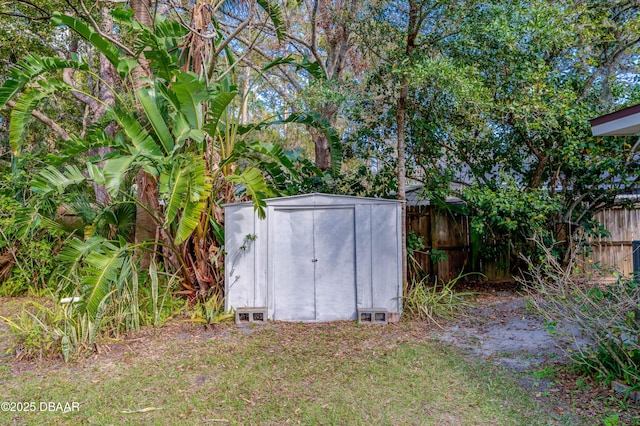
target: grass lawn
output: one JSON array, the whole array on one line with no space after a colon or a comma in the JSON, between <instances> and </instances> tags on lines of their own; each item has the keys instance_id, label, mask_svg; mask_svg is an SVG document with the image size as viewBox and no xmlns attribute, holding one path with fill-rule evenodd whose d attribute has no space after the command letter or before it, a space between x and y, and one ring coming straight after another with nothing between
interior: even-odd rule
<instances>
[{"instance_id":1,"label":"grass lawn","mask_svg":"<svg viewBox=\"0 0 640 426\"><path fill-rule=\"evenodd\" d=\"M0 401L35 402L38 410L32 413L0 411L0 424L327 424L346 425L369 424L456 424L519 425L573 423L569 419L556 416L537 402L530 392L519 386L508 373L483 363L465 358L452 349L427 339L428 324L407 323L384 326L358 326L350 321L327 324L274 323L245 329L228 323L209 330L179 322L159 329L148 329L130 339L101 346L101 353L67 364L58 361L18 362L6 358L0 369ZM79 409L69 413L39 411L42 402L79 403Z\"/></svg>"}]
</instances>

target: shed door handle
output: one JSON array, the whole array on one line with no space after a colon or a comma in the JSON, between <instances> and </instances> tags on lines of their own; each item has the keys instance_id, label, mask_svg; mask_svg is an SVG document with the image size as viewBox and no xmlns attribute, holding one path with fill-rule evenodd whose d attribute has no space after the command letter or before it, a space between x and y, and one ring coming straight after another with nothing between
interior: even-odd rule
<instances>
[{"instance_id":1,"label":"shed door handle","mask_svg":"<svg viewBox=\"0 0 640 426\"><path fill-rule=\"evenodd\" d=\"M312 259L311 262L314 263L318 262L318 259Z\"/></svg>"}]
</instances>

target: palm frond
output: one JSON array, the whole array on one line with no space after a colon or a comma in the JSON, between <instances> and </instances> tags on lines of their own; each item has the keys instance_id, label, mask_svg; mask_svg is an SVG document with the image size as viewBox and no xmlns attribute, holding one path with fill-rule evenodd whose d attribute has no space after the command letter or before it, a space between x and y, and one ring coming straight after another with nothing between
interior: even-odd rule
<instances>
[{"instance_id":1,"label":"palm frond","mask_svg":"<svg viewBox=\"0 0 640 426\"><path fill-rule=\"evenodd\" d=\"M53 166L48 166L37 175L33 180L31 184L31 188L34 193L45 195L53 192L59 194L63 194L68 187L73 185L77 185L85 182L86 178L78 168L77 166L71 165L66 165L63 173Z\"/></svg>"},{"instance_id":2,"label":"palm frond","mask_svg":"<svg viewBox=\"0 0 640 426\"><path fill-rule=\"evenodd\" d=\"M101 120L89 127L83 138L71 135L71 140L63 141L59 142L58 149L53 153L47 154L47 160L49 164L56 165L64 164L75 158L79 155L86 153L97 148L112 148L114 149L123 148L121 141L114 138L105 130L108 124L112 122L111 118Z\"/></svg>"},{"instance_id":3,"label":"palm frond","mask_svg":"<svg viewBox=\"0 0 640 426\"><path fill-rule=\"evenodd\" d=\"M24 239L32 235L35 231L39 229L42 217L37 208L29 207L24 207L17 210L14 217L14 225L17 230L16 235L20 238Z\"/></svg>"},{"instance_id":4,"label":"palm frond","mask_svg":"<svg viewBox=\"0 0 640 426\"><path fill-rule=\"evenodd\" d=\"M179 221L174 240L177 245L184 242L193 232L200 223L200 218L207 205L207 201L210 195L211 185L206 175L206 166L203 158L198 158L193 160L189 166L189 176L187 193L188 195Z\"/></svg>"},{"instance_id":5,"label":"palm frond","mask_svg":"<svg viewBox=\"0 0 640 426\"><path fill-rule=\"evenodd\" d=\"M105 253L95 252L90 253L86 258L87 265L83 270L84 275L81 282L81 289L82 297L80 308L84 310L89 314L91 318L96 318L101 303L109 294L119 276L118 272L123 265L124 260L123 255L125 254L128 247L124 246L111 250L105 250Z\"/></svg>"},{"instance_id":6,"label":"palm frond","mask_svg":"<svg viewBox=\"0 0 640 426\"><path fill-rule=\"evenodd\" d=\"M159 158L163 156L162 151L149 134L140 124L137 118L120 110L116 110L114 116L115 119L122 128L133 145L130 149L134 155L139 155L151 158Z\"/></svg>"},{"instance_id":7,"label":"palm frond","mask_svg":"<svg viewBox=\"0 0 640 426\"><path fill-rule=\"evenodd\" d=\"M261 172L257 169L253 167L249 167L241 173L236 173L227 177L227 180L236 183L242 184L248 195L251 196L254 207L260 218L265 218L266 214L265 210L266 206L266 199L277 195L273 190L268 187Z\"/></svg>"},{"instance_id":8,"label":"palm frond","mask_svg":"<svg viewBox=\"0 0 640 426\"><path fill-rule=\"evenodd\" d=\"M208 120L207 124L204 126L204 130L214 138L218 133L219 129L218 129L220 120L229 105L237 95L237 91L231 91L229 92L221 92L213 96L209 105Z\"/></svg>"},{"instance_id":9,"label":"palm frond","mask_svg":"<svg viewBox=\"0 0 640 426\"><path fill-rule=\"evenodd\" d=\"M25 90L23 94L16 100L15 105L11 112L9 128L9 141L14 156L18 156L21 154L22 146L26 133L27 124L31 117L31 114L39 102L43 99L48 97L58 90L69 86L58 80L39 81L40 89Z\"/></svg>"},{"instance_id":10,"label":"palm frond","mask_svg":"<svg viewBox=\"0 0 640 426\"><path fill-rule=\"evenodd\" d=\"M146 115L153 128L156 135L162 144L166 154L170 154L173 150L174 146L174 142L170 131L159 107L158 107L155 88L144 87L139 90L137 94L138 99L145 112Z\"/></svg>"},{"instance_id":11,"label":"palm frond","mask_svg":"<svg viewBox=\"0 0 640 426\"><path fill-rule=\"evenodd\" d=\"M119 190L121 184L124 180L124 178L135 158L132 156L123 156L109 159L104 162L103 174L104 178L105 186L110 195L115 196Z\"/></svg>"},{"instance_id":12,"label":"palm frond","mask_svg":"<svg viewBox=\"0 0 640 426\"><path fill-rule=\"evenodd\" d=\"M148 29L141 31L136 41L136 47L138 51L143 53L145 57L149 62L154 76L167 82L171 81L173 75L179 68L178 64L180 52L179 47L183 38L186 34L183 26L176 22L175 25L156 25L156 32L154 33Z\"/></svg>"},{"instance_id":13,"label":"palm frond","mask_svg":"<svg viewBox=\"0 0 640 426\"><path fill-rule=\"evenodd\" d=\"M319 81L326 81L327 77L322 68L317 62L310 62L308 56L303 56L302 61L298 61L291 55L284 57L279 57L263 66L262 70L263 72L280 65L293 65L298 72L301 69L306 71Z\"/></svg>"},{"instance_id":14,"label":"palm frond","mask_svg":"<svg viewBox=\"0 0 640 426\"><path fill-rule=\"evenodd\" d=\"M189 186L191 176L189 166L184 166L179 162L175 162L170 172L161 174L160 179L160 193L165 196L166 201L165 220L164 227L168 226L175 218L180 208L183 206Z\"/></svg>"},{"instance_id":15,"label":"palm frond","mask_svg":"<svg viewBox=\"0 0 640 426\"><path fill-rule=\"evenodd\" d=\"M190 201L186 202L179 221L178 226L174 240L175 244L180 244L185 241L186 241L200 223L200 216L205 209L207 204L205 200L197 202Z\"/></svg>"},{"instance_id":16,"label":"palm frond","mask_svg":"<svg viewBox=\"0 0 640 426\"><path fill-rule=\"evenodd\" d=\"M68 68L80 70L88 70L87 64L72 60L65 60L54 57L39 57L32 55L28 55L11 68L6 80L0 88L0 108L4 107L7 103L10 100L26 86L26 84L32 81L37 77L44 73Z\"/></svg>"},{"instance_id":17,"label":"palm frond","mask_svg":"<svg viewBox=\"0 0 640 426\"><path fill-rule=\"evenodd\" d=\"M279 4L275 2L267 0L257 0L257 3L268 15L275 28L276 35L279 41L284 41L286 34L286 29L285 22L283 18L283 14Z\"/></svg>"},{"instance_id":18,"label":"palm frond","mask_svg":"<svg viewBox=\"0 0 640 426\"><path fill-rule=\"evenodd\" d=\"M188 121L192 129L202 129L203 125L203 112L202 103L208 99L209 95L205 83L201 80L197 74L189 72L182 72L174 74L176 79L173 83L171 87L179 104L175 105L176 109L184 114Z\"/></svg>"},{"instance_id":19,"label":"palm frond","mask_svg":"<svg viewBox=\"0 0 640 426\"><path fill-rule=\"evenodd\" d=\"M86 240L82 240L77 238L72 238L68 239L58 255L57 260L61 262L73 265L77 264L91 252L99 250L101 246L105 244L106 240L102 237L98 236L93 236Z\"/></svg>"},{"instance_id":20,"label":"palm frond","mask_svg":"<svg viewBox=\"0 0 640 426\"><path fill-rule=\"evenodd\" d=\"M53 24L58 26L65 25L95 46L117 69L120 55L118 49L111 42L104 38L82 20L75 17L62 14L58 12L54 12L51 21Z\"/></svg>"}]
</instances>

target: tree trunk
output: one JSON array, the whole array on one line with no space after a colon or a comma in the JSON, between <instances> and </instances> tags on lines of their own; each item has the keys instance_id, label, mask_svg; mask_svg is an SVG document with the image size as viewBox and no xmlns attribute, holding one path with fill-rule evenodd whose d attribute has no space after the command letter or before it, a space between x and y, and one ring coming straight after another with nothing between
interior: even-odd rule
<instances>
[{"instance_id":1,"label":"tree trunk","mask_svg":"<svg viewBox=\"0 0 640 426\"><path fill-rule=\"evenodd\" d=\"M100 54L99 60L100 64L100 76L101 80L98 86L99 98L104 103L94 102L95 108L94 121L96 121L105 115L107 106L112 107L115 105L115 95L112 90L115 88L117 75L113 65L104 55ZM105 186L93 183L96 196L96 200L103 205L110 204L111 198ZM109 35L113 32L114 23L107 7L103 7L101 12L103 31ZM113 150L110 148L97 148L97 153L102 159ZM112 137L115 135L115 123L111 123L105 129L108 135ZM101 162L99 166L104 167L104 162Z\"/></svg>"},{"instance_id":2,"label":"tree trunk","mask_svg":"<svg viewBox=\"0 0 640 426\"><path fill-rule=\"evenodd\" d=\"M158 185L156 179L141 168L136 175L137 195L135 237L136 244L148 243L156 240L158 228L162 222L158 199ZM151 0L131 0L131 6L134 11L134 20L151 28L153 23L151 13ZM138 59L139 64L132 72L132 83L135 93L143 86L144 79L152 76L147 62L142 53ZM148 269L151 259L151 251L138 248L138 255L140 259L140 267L143 271ZM137 109L141 111L139 104ZM154 215L158 215L157 219Z\"/></svg>"},{"instance_id":3,"label":"tree trunk","mask_svg":"<svg viewBox=\"0 0 640 426\"><path fill-rule=\"evenodd\" d=\"M530 187L536 189L541 188L544 173L549 159L549 155L542 155L538 157L538 162L534 173L532 177ZM550 190L554 190L551 187Z\"/></svg>"},{"instance_id":4,"label":"tree trunk","mask_svg":"<svg viewBox=\"0 0 640 426\"><path fill-rule=\"evenodd\" d=\"M134 19L138 22L146 26L151 27L153 23L151 14L152 4L152 0L131 0L130 5L134 12Z\"/></svg>"},{"instance_id":5,"label":"tree trunk","mask_svg":"<svg viewBox=\"0 0 640 426\"><path fill-rule=\"evenodd\" d=\"M407 234L406 227L406 171L405 148L405 125L408 96L408 78L405 74L402 78L396 112L397 144L398 167L397 169L398 185L397 198L402 201L402 233L401 237L402 241L402 275L403 283L407 283L407 261L406 238ZM416 39L420 30L421 20L418 16L418 10L419 6L415 0L409 0L409 17L407 29L407 36L405 50L406 58L410 59L414 51Z\"/></svg>"},{"instance_id":6,"label":"tree trunk","mask_svg":"<svg viewBox=\"0 0 640 426\"><path fill-rule=\"evenodd\" d=\"M331 161L329 144L327 139L325 135L320 131L316 129L311 129L311 134L315 149L315 161L316 165L320 170L324 171L328 170L331 166Z\"/></svg>"},{"instance_id":7,"label":"tree trunk","mask_svg":"<svg viewBox=\"0 0 640 426\"><path fill-rule=\"evenodd\" d=\"M315 149L315 161L318 168L323 171L331 169L331 151L328 139L322 131L315 129L311 129L311 134ZM320 113L326 122L333 126L335 124L337 113L337 105L329 104L324 104L320 112Z\"/></svg>"},{"instance_id":8,"label":"tree trunk","mask_svg":"<svg viewBox=\"0 0 640 426\"><path fill-rule=\"evenodd\" d=\"M241 124L246 125L249 123L248 116L248 107L250 84L250 72L251 70L249 66L245 66L244 69L244 78L242 92L241 122Z\"/></svg>"},{"instance_id":9,"label":"tree trunk","mask_svg":"<svg viewBox=\"0 0 640 426\"><path fill-rule=\"evenodd\" d=\"M158 188L156 179L143 169L139 169L136 177L137 193L136 217L135 244L141 244L147 242L155 241L161 221L160 217L156 218L154 214L160 214L158 199ZM147 250L139 250L138 253L140 260L140 269L147 270L149 266L151 258L151 253Z\"/></svg>"},{"instance_id":10,"label":"tree trunk","mask_svg":"<svg viewBox=\"0 0 640 426\"><path fill-rule=\"evenodd\" d=\"M325 73L326 81L338 82L343 79L343 73L350 60L349 53L354 43L352 35L352 28L362 4L362 0L340 0L333 3L334 9L319 1L315 1L309 19L312 26L311 31L311 52ZM315 161L318 168L324 171L331 168L331 154L329 142L322 132L312 129L311 134L315 150ZM325 103L321 108L320 113L330 126L335 126L339 105L335 103ZM326 54L324 61L321 60L317 46L317 38L316 33L318 29L323 29Z\"/></svg>"},{"instance_id":11,"label":"tree trunk","mask_svg":"<svg viewBox=\"0 0 640 426\"><path fill-rule=\"evenodd\" d=\"M151 13L151 7L152 3L151 0L133 0L130 2L134 13L134 19L138 22L146 26L151 28L153 24ZM142 53L141 53L137 59L139 65L132 70L132 81L134 93L135 93L142 87L144 79L151 77L151 71L148 62ZM138 109L140 110L139 104Z\"/></svg>"},{"instance_id":12,"label":"tree trunk","mask_svg":"<svg viewBox=\"0 0 640 426\"><path fill-rule=\"evenodd\" d=\"M405 116L407 107L408 89L408 80L406 76L402 78L400 95L398 100L396 113L397 135L397 154L398 168L397 170L398 184L397 198L402 201L401 213L402 219L401 235L402 255L402 276L403 284L407 283L407 262L406 239L407 235L406 224L406 185L405 178L406 174L405 151Z\"/></svg>"}]
</instances>

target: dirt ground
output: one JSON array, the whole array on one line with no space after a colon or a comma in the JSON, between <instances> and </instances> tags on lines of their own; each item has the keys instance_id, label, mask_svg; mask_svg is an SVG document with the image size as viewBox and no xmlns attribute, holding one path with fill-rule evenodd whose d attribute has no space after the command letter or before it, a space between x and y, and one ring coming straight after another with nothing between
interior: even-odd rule
<instances>
[{"instance_id":1,"label":"dirt ground","mask_svg":"<svg viewBox=\"0 0 640 426\"><path fill-rule=\"evenodd\" d=\"M521 294L511 291L500 291L481 294L477 297L474 308L454 322L442 324L442 328L433 332L440 341L450 343L467 351L477 357L492 361L518 373L534 370L550 363L562 364L568 362L563 346L572 344L568 338L554 337L549 333L540 317L526 307L526 298ZM577 330L565 327L562 334L569 333L578 336L578 340L582 341Z\"/></svg>"},{"instance_id":2,"label":"dirt ground","mask_svg":"<svg viewBox=\"0 0 640 426\"><path fill-rule=\"evenodd\" d=\"M602 424L602 419L611 418L612 424L631 424L640 425L640 405L625 399L592 379L572 372L566 349L589 343L576 328L566 324L557 326L555 336L549 333L542 319L527 307L526 297L518 292L497 290L479 294L473 307L463 316L453 321L441 324L441 328L434 329L432 337L459 348L470 356L483 359L514 372L523 386L532 390L538 398L550 404L553 409L560 413L569 410L581 415L594 418L594 424ZM617 417L619 423L613 421Z\"/></svg>"},{"instance_id":3,"label":"dirt ground","mask_svg":"<svg viewBox=\"0 0 640 426\"><path fill-rule=\"evenodd\" d=\"M456 347L469 356L485 360L513 372L520 382L553 410L559 413L571 412L596 419L593 424L602 424L602 419L618 417L620 423L609 424L640 424L640 405L632 403L586 377L571 373L566 367L570 362L564 349L570 342L548 333L542 320L533 312L527 308L525 296L513 291L486 291L478 296L473 307L463 316L453 321L441 322L439 327L433 324L418 323L406 325L418 339L436 340ZM188 341L206 338L211 334L229 334L229 327L209 329L197 328L178 322L158 329L146 329L115 344L103 345L99 354L95 354L90 358L101 368L120 358L135 357L135 353L144 353L148 356L163 356L163 349L170 340ZM13 371L43 370L59 368L62 361L34 362L12 360L10 355L5 353L8 344L0 322L0 364L8 363ZM12 300L7 306L7 299L0 299L0 316L19 312L20 301ZM564 332L577 335L577 331L565 327ZM389 332L400 331L398 327L389 327Z\"/></svg>"}]
</instances>

